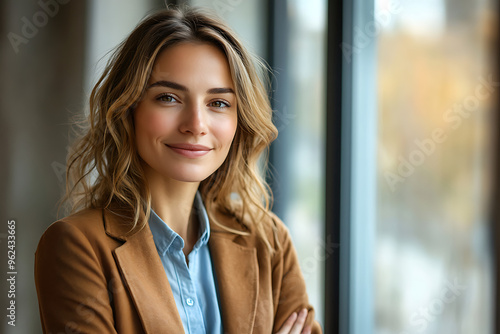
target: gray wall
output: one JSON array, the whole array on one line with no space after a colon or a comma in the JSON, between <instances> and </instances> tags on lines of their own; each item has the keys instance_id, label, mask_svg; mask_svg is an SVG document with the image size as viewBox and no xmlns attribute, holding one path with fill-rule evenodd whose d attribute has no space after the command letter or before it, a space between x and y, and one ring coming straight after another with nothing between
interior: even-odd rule
<instances>
[{"instance_id":1,"label":"gray wall","mask_svg":"<svg viewBox=\"0 0 500 334\"><path fill-rule=\"evenodd\" d=\"M0 94L1 186L0 211L2 215L0 225L0 260L3 278L7 272L7 221L14 218L16 224L16 327L9 326L6 309L10 300L7 295L8 288L6 279L0 280L0 333L41 333L33 274L34 254L40 235L56 217L57 205L63 186L60 172L56 168L64 166L67 141L69 111L76 112L82 109L82 93L84 60L86 1L60 1L58 12L54 6L48 9L51 15L46 15L37 1L27 1L3 0L1 13ZM19 43L15 47L9 37Z\"/></svg>"}]
</instances>

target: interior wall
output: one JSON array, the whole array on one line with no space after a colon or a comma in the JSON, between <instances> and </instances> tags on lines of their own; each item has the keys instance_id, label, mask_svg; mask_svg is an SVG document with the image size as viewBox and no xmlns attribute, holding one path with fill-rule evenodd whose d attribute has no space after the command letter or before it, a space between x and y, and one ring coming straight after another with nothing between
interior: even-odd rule
<instances>
[{"instance_id":1,"label":"interior wall","mask_svg":"<svg viewBox=\"0 0 500 334\"><path fill-rule=\"evenodd\" d=\"M1 176L0 210L2 217L0 228L0 257L2 265L3 277L7 275L7 245L8 221L15 220L15 228L15 327L8 324L7 308L13 298L9 298L7 292L11 289L5 278L0 281L1 321L2 333L41 333L37 301L33 277L34 254L40 235L56 217L57 205L64 184L63 170L65 161L69 111L77 112L81 109L84 59L86 7L87 2L62 0L23 1L3 0L1 13L0 72L0 128Z\"/></svg>"}]
</instances>

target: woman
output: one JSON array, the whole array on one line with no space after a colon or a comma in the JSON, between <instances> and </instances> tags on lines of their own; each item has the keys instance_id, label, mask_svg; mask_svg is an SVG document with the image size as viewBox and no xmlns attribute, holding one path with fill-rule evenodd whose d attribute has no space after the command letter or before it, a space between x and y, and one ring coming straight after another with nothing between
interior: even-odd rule
<instances>
[{"instance_id":1,"label":"woman","mask_svg":"<svg viewBox=\"0 0 500 334\"><path fill-rule=\"evenodd\" d=\"M68 163L68 196L74 213L50 226L39 241L35 261L35 277L43 330L49 333L321 333L308 300L304 282L288 232L281 221L269 211L270 197L258 171L259 157L278 133L271 121L271 109L262 83L254 66L258 63L247 52L229 29L217 20L194 10L164 10L145 19L117 49L91 95L88 126L74 147Z\"/></svg>"}]
</instances>

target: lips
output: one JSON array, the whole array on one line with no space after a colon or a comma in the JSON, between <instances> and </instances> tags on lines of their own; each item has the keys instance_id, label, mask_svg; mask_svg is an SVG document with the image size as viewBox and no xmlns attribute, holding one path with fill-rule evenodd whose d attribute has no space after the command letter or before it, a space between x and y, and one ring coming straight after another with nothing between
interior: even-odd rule
<instances>
[{"instance_id":1,"label":"lips","mask_svg":"<svg viewBox=\"0 0 500 334\"><path fill-rule=\"evenodd\" d=\"M208 147L202 145L182 143L177 143L173 144L166 144L166 146L176 153L188 158L196 158L201 157L209 153L212 149Z\"/></svg>"}]
</instances>

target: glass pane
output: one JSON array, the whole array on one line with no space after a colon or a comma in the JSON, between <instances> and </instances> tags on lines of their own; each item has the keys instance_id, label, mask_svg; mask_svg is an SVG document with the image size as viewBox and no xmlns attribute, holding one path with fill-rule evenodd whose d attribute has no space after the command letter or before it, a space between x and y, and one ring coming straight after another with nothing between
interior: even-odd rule
<instances>
[{"instance_id":1,"label":"glass pane","mask_svg":"<svg viewBox=\"0 0 500 334\"><path fill-rule=\"evenodd\" d=\"M493 74L492 46L495 40L497 11L492 0L471 1L467 0L378 0L376 4L375 18L380 29L378 33L378 171L374 290L376 333L456 333L493 333L493 272L488 230L488 210L490 175L491 131L490 126L493 107L493 94L500 84Z\"/></svg>"},{"instance_id":2,"label":"glass pane","mask_svg":"<svg viewBox=\"0 0 500 334\"><path fill-rule=\"evenodd\" d=\"M283 219L289 227L294 244L297 249L302 270L305 277L311 304L315 307L317 314L316 318L323 326L323 278L325 257L333 251L332 246L324 242L324 192L324 144L325 140L324 123L324 100L324 77L325 69L324 56L326 49L324 44L325 30L326 0L307 1L289 0L288 5L289 20L288 83L287 101L283 103L283 110L276 110L278 127L286 139L283 155L287 158L286 163L288 170L281 182L286 183L290 193L283 197L288 201L283 204Z\"/></svg>"}]
</instances>

